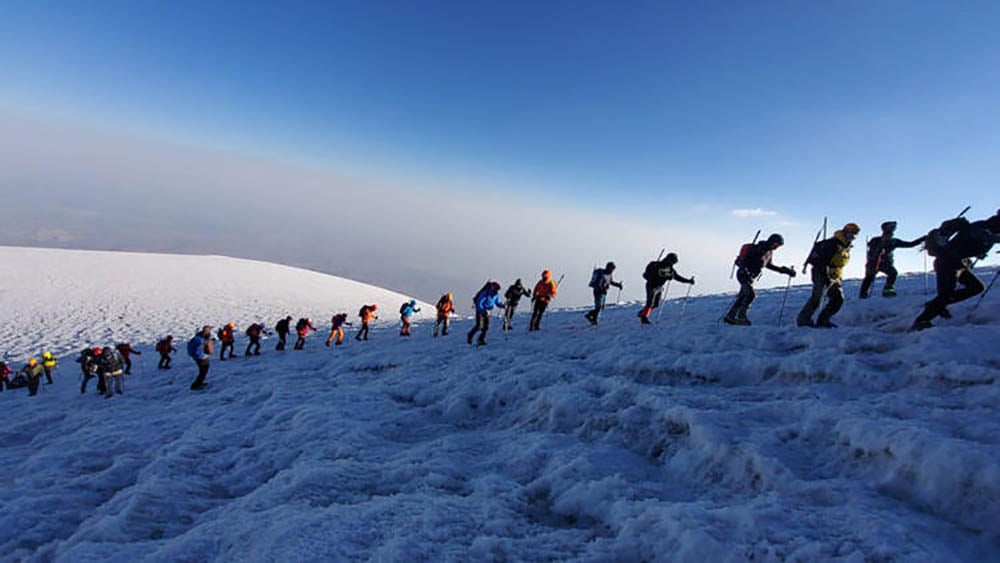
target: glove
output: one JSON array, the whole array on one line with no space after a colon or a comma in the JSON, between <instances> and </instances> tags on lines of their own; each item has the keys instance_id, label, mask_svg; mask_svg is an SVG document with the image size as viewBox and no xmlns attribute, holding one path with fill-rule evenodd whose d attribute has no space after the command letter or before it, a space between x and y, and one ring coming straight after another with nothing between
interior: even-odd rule
<instances>
[{"instance_id":1,"label":"glove","mask_svg":"<svg viewBox=\"0 0 1000 563\"><path fill-rule=\"evenodd\" d=\"M695 278L693 275L692 278L690 280L689 285L694 285L695 283Z\"/></svg>"},{"instance_id":2,"label":"glove","mask_svg":"<svg viewBox=\"0 0 1000 563\"><path fill-rule=\"evenodd\" d=\"M783 273L793 278L797 276L795 269L792 267L786 267L784 268L783 269Z\"/></svg>"}]
</instances>

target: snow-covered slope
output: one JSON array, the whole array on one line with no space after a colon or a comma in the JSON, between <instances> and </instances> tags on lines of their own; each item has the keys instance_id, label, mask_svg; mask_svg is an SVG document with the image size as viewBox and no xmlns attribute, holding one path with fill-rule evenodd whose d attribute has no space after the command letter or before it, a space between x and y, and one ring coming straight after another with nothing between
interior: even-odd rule
<instances>
[{"instance_id":1,"label":"snow-covered slope","mask_svg":"<svg viewBox=\"0 0 1000 563\"><path fill-rule=\"evenodd\" d=\"M56 382L31 399L22 390L0 395L4 416L0 463L9 477L0 490L0 558L46 561L245 560L513 561L518 560L646 561L1000 561L1000 353L1000 294L990 294L970 322L965 319L971 303L951 307L955 318L920 334L905 332L924 299L922 277L903 277L898 298L856 301L857 283L851 281L837 330L797 329L787 321L806 298L806 288L792 287L783 326L776 326L782 291L762 292L752 313L753 328L728 327L717 323L730 295L669 302L655 326L640 327L632 305L608 308L599 327L588 327L578 310L548 314L541 333L527 333L521 316L514 333L504 336L495 325L486 348L470 348L464 344L465 320L445 338L431 338L429 324L417 325L411 339L398 338L394 329L374 331L371 341L330 349L311 341L304 350L213 364L207 391L191 393L192 362L181 356L169 373L152 369L152 357L126 382L125 395L108 400L79 393L75 363L63 364ZM166 321L173 309L148 313ZM248 303L234 314L253 316Z\"/></svg>"},{"instance_id":2,"label":"snow-covered slope","mask_svg":"<svg viewBox=\"0 0 1000 563\"><path fill-rule=\"evenodd\" d=\"M378 303L383 309L382 322L398 322L397 308L410 297L380 288L308 270L230 257L88 251L13 247L0 247L0 315L0 349L16 358L40 354L42 347L57 352L79 349L84 344L128 341L152 342L168 333L187 338L204 323L217 326L234 321L241 330L253 322L264 322L269 328L286 315L310 317L314 322L327 322L335 312L348 312L351 321L364 303ZM424 311L434 309L423 304Z\"/></svg>"}]
</instances>

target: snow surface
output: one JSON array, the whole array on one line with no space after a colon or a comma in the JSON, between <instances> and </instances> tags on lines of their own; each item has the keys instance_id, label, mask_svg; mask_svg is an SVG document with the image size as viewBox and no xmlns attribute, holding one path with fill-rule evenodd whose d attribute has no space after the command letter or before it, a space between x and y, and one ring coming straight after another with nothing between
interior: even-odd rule
<instances>
[{"instance_id":1,"label":"snow surface","mask_svg":"<svg viewBox=\"0 0 1000 563\"><path fill-rule=\"evenodd\" d=\"M0 246L0 293L0 350L17 359L40 354L42 346L56 353L75 353L85 345L124 341L153 343L170 332L179 341L188 339L197 327L207 324L217 327L234 321L240 332L253 322L263 322L270 329L287 315L309 317L318 328L336 313L346 312L353 323L362 304L379 303L381 323L398 323L398 306L412 298L398 293L322 273L263 262L228 257L50 249ZM419 303L425 315L434 306Z\"/></svg>"},{"instance_id":2,"label":"snow surface","mask_svg":"<svg viewBox=\"0 0 1000 563\"><path fill-rule=\"evenodd\" d=\"M0 463L9 479L0 486L0 550L2 560L119 561L288 560L469 561L569 560L590 561L1000 561L1000 353L1000 298L993 292L967 323L971 302L951 307L955 318L923 333L905 332L924 299L922 276L904 276L896 299L856 300L858 282L851 281L837 330L797 329L788 321L806 299L806 287L791 288L783 326L776 325L783 290L760 292L749 329L718 324L730 295L671 300L654 326L640 327L634 304L607 309L598 327L588 327L579 310L551 311L539 333L527 333L523 313L512 334L502 335L496 322L484 349L464 345L465 319L447 337L432 339L430 323L417 323L412 339L399 338L394 327L373 331L371 341L326 349L314 338L303 351L274 352L266 343L264 356L212 364L207 391L192 394L193 364L180 352L170 372L157 372L151 350L126 382L125 395L109 400L79 393L76 364L65 360L54 384L32 399L22 390L0 394L4 417ZM259 268L264 295L284 294L292 308L298 295L277 266L212 258L192 259L200 284L142 273L141 255L121 255L122 269L96 269L91 276L38 280L60 285L62 317L39 316L41 304L4 283L4 339L45 337L69 345L82 337L129 338L148 347L154 335L143 318L181 335L203 321L195 306L178 307L172 300L198 302L196 287L216 297L218 271ZM207 317L253 319L267 304L248 298L248 285L233 281L227 299ZM90 305L113 280L131 327L98 316ZM7 326L16 312L20 333Z\"/></svg>"}]
</instances>

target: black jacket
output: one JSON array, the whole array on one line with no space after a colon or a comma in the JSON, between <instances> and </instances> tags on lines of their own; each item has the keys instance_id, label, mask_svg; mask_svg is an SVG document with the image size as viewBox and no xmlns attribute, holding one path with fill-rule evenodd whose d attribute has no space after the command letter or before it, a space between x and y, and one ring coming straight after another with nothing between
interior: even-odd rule
<instances>
[{"instance_id":1,"label":"black jacket","mask_svg":"<svg viewBox=\"0 0 1000 563\"><path fill-rule=\"evenodd\" d=\"M892 266L894 263L894 250L897 248L911 248L923 243L926 237L921 237L912 241L907 242L897 238L886 239L881 236L870 238L868 243L867 258L867 266L874 268L877 266Z\"/></svg>"},{"instance_id":2,"label":"black jacket","mask_svg":"<svg viewBox=\"0 0 1000 563\"><path fill-rule=\"evenodd\" d=\"M781 273L786 273L786 269L772 265L772 251L769 247L768 241L764 240L756 243L748 249L741 262L740 269L752 278L758 278L764 268Z\"/></svg>"},{"instance_id":3,"label":"black jacket","mask_svg":"<svg viewBox=\"0 0 1000 563\"><path fill-rule=\"evenodd\" d=\"M290 331L289 323L291 322L287 319L282 319L277 322L275 326L276 332L280 335L287 335Z\"/></svg>"},{"instance_id":4,"label":"black jacket","mask_svg":"<svg viewBox=\"0 0 1000 563\"><path fill-rule=\"evenodd\" d=\"M505 298L509 307L513 307L517 305L522 297L530 297L530 291L525 289L522 283L516 283L508 287L505 293Z\"/></svg>"},{"instance_id":5,"label":"black jacket","mask_svg":"<svg viewBox=\"0 0 1000 563\"><path fill-rule=\"evenodd\" d=\"M669 280L675 279L683 283L692 283L691 279L683 277L674 270L673 266L664 261L652 261L647 266L642 276L646 281L647 288L655 288L663 286Z\"/></svg>"}]
</instances>

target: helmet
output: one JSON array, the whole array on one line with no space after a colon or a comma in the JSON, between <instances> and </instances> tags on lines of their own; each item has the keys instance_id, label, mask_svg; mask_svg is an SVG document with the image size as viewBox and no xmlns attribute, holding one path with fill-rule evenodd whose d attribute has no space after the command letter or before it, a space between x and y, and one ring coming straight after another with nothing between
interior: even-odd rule
<instances>
[{"instance_id":1,"label":"helmet","mask_svg":"<svg viewBox=\"0 0 1000 563\"><path fill-rule=\"evenodd\" d=\"M541 274L542 278L546 279L551 277L551 273L550 270L546 269L547 270L543 270Z\"/></svg>"},{"instance_id":2,"label":"helmet","mask_svg":"<svg viewBox=\"0 0 1000 563\"><path fill-rule=\"evenodd\" d=\"M614 270L616 267L615 263L611 261L607 262L605 269L608 270Z\"/></svg>"},{"instance_id":3,"label":"helmet","mask_svg":"<svg viewBox=\"0 0 1000 563\"><path fill-rule=\"evenodd\" d=\"M414 299L410 299L412 300L408 303L412 306L416 306L417 305L417 301Z\"/></svg>"},{"instance_id":4,"label":"helmet","mask_svg":"<svg viewBox=\"0 0 1000 563\"><path fill-rule=\"evenodd\" d=\"M235 323L231 322L228 322L226 326L231 329L234 328L235 328Z\"/></svg>"},{"instance_id":5,"label":"helmet","mask_svg":"<svg viewBox=\"0 0 1000 563\"><path fill-rule=\"evenodd\" d=\"M778 244L779 246L784 244L784 239L782 235L775 233L768 237L767 242L770 245Z\"/></svg>"},{"instance_id":6,"label":"helmet","mask_svg":"<svg viewBox=\"0 0 1000 563\"><path fill-rule=\"evenodd\" d=\"M42 357L46 359L50 358L53 356L51 352L46 351L42 353Z\"/></svg>"},{"instance_id":7,"label":"helmet","mask_svg":"<svg viewBox=\"0 0 1000 563\"><path fill-rule=\"evenodd\" d=\"M664 258L664 261L672 264L677 263L678 259L678 257L676 253L670 252L672 253L668 253Z\"/></svg>"},{"instance_id":8,"label":"helmet","mask_svg":"<svg viewBox=\"0 0 1000 563\"><path fill-rule=\"evenodd\" d=\"M28 365L33 366L37 365L38 361L36 358L33 357L28 360Z\"/></svg>"},{"instance_id":9,"label":"helmet","mask_svg":"<svg viewBox=\"0 0 1000 563\"><path fill-rule=\"evenodd\" d=\"M515 285L523 285L521 278L517 278L515 282Z\"/></svg>"},{"instance_id":10,"label":"helmet","mask_svg":"<svg viewBox=\"0 0 1000 563\"><path fill-rule=\"evenodd\" d=\"M172 340L173 338L173 336L169 334L164 338L167 340Z\"/></svg>"},{"instance_id":11,"label":"helmet","mask_svg":"<svg viewBox=\"0 0 1000 563\"><path fill-rule=\"evenodd\" d=\"M897 223L896 221L886 221L881 224L881 228L883 232L892 231L896 229Z\"/></svg>"},{"instance_id":12,"label":"helmet","mask_svg":"<svg viewBox=\"0 0 1000 563\"><path fill-rule=\"evenodd\" d=\"M374 311L378 309L378 308L377 304L372 304L370 308Z\"/></svg>"},{"instance_id":13,"label":"helmet","mask_svg":"<svg viewBox=\"0 0 1000 563\"><path fill-rule=\"evenodd\" d=\"M95 347L93 348L93 352L95 355L99 355L103 353L103 349L100 347Z\"/></svg>"},{"instance_id":14,"label":"helmet","mask_svg":"<svg viewBox=\"0 0 1000 563\"><path fill-rule=\"evenodd\" d=\"M453 298L453 294L450 292L446 294L447 301L448 300L452 300Z\"/></svg>"},{"instance_id":15,"label":"helmet","mask_svg":"<svg viewBox=\"0 0 1000 563\"><path fill-rule=\"evenodd\" d=\"M855 235L859 234L860 230L861 230L859 226L855 223L847 223L842 229L844 233Z\"/></svg>"}]
</instances>

